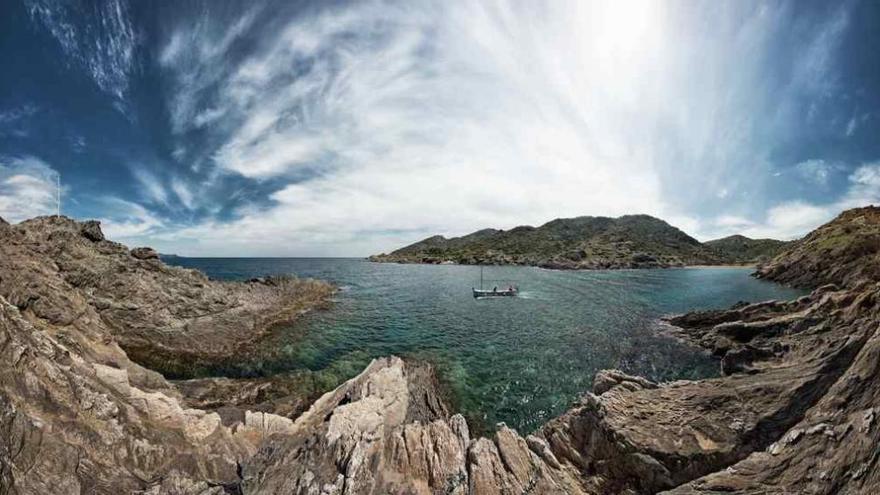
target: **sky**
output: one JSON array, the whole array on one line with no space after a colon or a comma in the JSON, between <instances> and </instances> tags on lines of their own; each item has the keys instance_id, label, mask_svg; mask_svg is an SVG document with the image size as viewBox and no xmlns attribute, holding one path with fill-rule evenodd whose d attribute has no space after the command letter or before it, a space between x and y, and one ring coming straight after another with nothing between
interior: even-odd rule
<instances>
[{"instance_id":1,"label":"sky","mask_svg":"<svg viewBox=\"0 0 880 495\"><path fill-rule=\"evenodd\" d=\"M188 256L359 256L388 251L434 234L459 235L486 227L505 228L575 216L644 213L660 217L702 241L736 233L752 237L797 238L848 208L880 202L880 1L503 1L251 1L3 0L0 15L0 216L11 222L57 211L79 219L98 218L110 239Z\"/></svg>"}]
</instances>

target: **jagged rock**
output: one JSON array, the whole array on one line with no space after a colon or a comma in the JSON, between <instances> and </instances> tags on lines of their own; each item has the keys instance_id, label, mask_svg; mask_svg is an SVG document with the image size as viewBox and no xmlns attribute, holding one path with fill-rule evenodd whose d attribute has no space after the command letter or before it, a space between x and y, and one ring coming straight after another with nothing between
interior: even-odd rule
<instances>
[{"instance_id":1,"label":"jagged rock","mask_svg":"<svg viewBox=\"0 0 880 495\"><path fill-rule=\"evenodd\" d=\"M197 271L168 266L159 262L142 263L138 260L153 260L158 256L151 248L128 249L120 244L104 240L97 221L79 223L67 218L55 216L28 220L0 232L0 294L21 309L29 308L38 316L57 324L66 324L88 305L98 310L119 343L134 360L173 376L186 376L191 369L239 354L278 323L291 321L304 312L325 304L334 289L328 283L275 276L272 284L247 284L213 281Z\"/></svg>"},{"instance_id":2,"label":"jagged rock","mask_svg":"<svg viewBox=\"0 0 880 495\"><path fill-rule=\"evenodd\" d=\"M644 378L626 374L618 370L601 370L595 374L593 382L593 393L597 395L601 395L614 387L619 386L626 388L628 390L636 390L656 388L657 384Z\"/></svg>"},{"instance_id":3,"label":"jagged rock","mask_svg":"<svg viewBox=\"0 0 880 495\"><path fill-rule=\"evenodd\" d=\"M750 366L755 360L764 359L774 355L773 351L769 349L755 347L747 344L746 346L725 352L721 361L721 374L728 375L739 372L747 372L755 369ZM717 347L713 349L717 352Z\"/></svg>"},{"instance_id":4,"label":"jagged rock","mask_svg":"<svg viewBox=\"0 0 880 495\"><path fill-rule=\"evenodd\" d=\"M96 358L109 362L126 360L118 349L92 347L93 356L83 356L28 322L19 311L0 295L0 469L3 492L16 494L120 492L148 491L164 484L166 477L173 475L180 493L201 493L208 484L215 487L238 482L237 464L256 450L256 444L220 425L216 415L181 408L170 385L160 382L166 390L147 390L132 386L126 369L89 362ZM128 362L123 365L136 368L135 364Z\"/></svg>"},{"instance_id":5,"label":"jagged rock","mask_svg":"<svg viewBox=\"0 0 880 495\"><path fill-rule=\"evenodd\" d=\"M667 490L676 493L877 493L880 475L876 467L880 406L880 282L839 273L853 266L848 259L815 280L837 279L792 302L770 301L669 318L678 337L721 357L723 377L658 384L611 369L596 374L593 392L585 394L568 411L525 438L502 423L490 438L472 438L466 421L443 402L431 366L392 358L375 359L363 373L320 397L306 412L288 417L246 408L262 390L273 390L271 404L285 404L286 385L258 380L212 379L170 383L160 375L131 361L116 342L131 344L133 336L175 350L193 332L204 339L211 324L222 341L242 343L236 335L262 332L272 321L245 325L243 315L253 316L256 298L283 298L288 282L272 279L242 284L220 284L193 272L139 261L118 243L85 239L81 225L61 217L45 217L13 226L0 224L0 447L0 493L201 493L356 494L360 493L469 494L644 494ZM200 322L212 307L222 315ZM872 273L875 267L859 266L858 274ZM244 304L247 310L236 313L231 304ZM193 408L213 401L212 410ZM269 319L291 316L283 311Z\"/></svg>"},{"instance_id":6,"label":"jagged rock","mask_svg":"<svg viewBox=\"0 0 880 495\"><path fill-rule=\"evenodd\" d=\"M82 223L80 227L80 231L83 237L91 241L96 242L104 241L105 237L100 227L100 222L94 220L90 220Z\"/></svg>"},{"instance_id":7,"label":"jagged rock","mask_svg":"<svg viewBox=\"0 0 880 495\"><path fill-rule=\"evenodd\" d=\"M131 255L136 258L142 260L155 259L159 259L159 255L156 251L151 248L147 247L139 247L131 250Z\"/></svg>"},{"instance_id":8,"label":"jagged rock","mask_svg":"<svg viewBox=\"0 0 880 495\"><path fill-rule=\"evenodd\" d=\"M102 239L97 223L80 224L64 217L52 216L0 227L0 493L29 494L60 493L234 493L239 489L239 464L254 454L264 437L286 431L293 421L270 413L241 411L238 416L227 414L226 420L216 413L187 407L177 388L157 373L132 362L116 342L139 331L156 346L171 343L164 332L186 333L188 322L198 318L198 308L187 308L185 301L169 311L157 307L188 290L187 302L197 304L209 297L225 294L230 302L240 302L239 294L258 295L248 285L212 283L199 274L154 263L143 269L125 247ZM244 324L245 311L237 319L228 316L224 322L245 341L253 326ZM266 287L260 295L280 299L290 287L282 284L280 289ZM183 324L178 328L161 326L169 315ZM115 318L115 312L141 313L141 317ZM202 338L210 340L207 326Z\"/></svg>"}]
</instances>

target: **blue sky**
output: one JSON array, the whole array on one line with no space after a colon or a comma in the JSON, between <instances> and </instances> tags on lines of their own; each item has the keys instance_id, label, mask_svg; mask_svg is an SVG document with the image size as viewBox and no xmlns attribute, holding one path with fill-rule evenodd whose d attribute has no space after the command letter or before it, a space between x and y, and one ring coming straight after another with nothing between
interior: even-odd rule
<instances>
[{"instance_id":1,"label":"blue sky","mask_svg":"<svg viewBox=\"0 0 880 495\"><path fill-rule=\"evenodd\" d=\"M79 218L99 218L113 239L186 255L357 256L383 251L435 234L459 235L479 228L539 224L557 217L646 213L658 216L703 240L734 233L794 239L847 208L880 201L880 2L623 1L611 2L560 1L318 2L169 2L8 0L2 3L0 19L0 215L11 222L56 211L56 174L60 174L62 213Z\"/></svg>"}]
</instances>

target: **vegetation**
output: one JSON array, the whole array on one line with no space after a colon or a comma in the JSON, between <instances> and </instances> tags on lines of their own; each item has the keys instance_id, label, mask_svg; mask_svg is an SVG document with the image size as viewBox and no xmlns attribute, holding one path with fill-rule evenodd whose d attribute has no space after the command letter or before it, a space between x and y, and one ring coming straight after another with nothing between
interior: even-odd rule
<instances>
[{"instance_id":1,"label":"vegetation","mask_svg":"<svg viewBox=\"0 0 880 495\"><path fill-rule=\"evenodd\" d=\"M799 287L812 288L824 284L832 283L842 287L853 287L864 281L880 281L880 207L869 206L845 211L832 221L820 227L802 239L793 243L782 252L759 269L758 276Z\"/></svg>"},{"instance_id":2,"label":"vegetation","mask_svg":"<svg viewBox=\"0 0 880 495\"><path fill-rule=\"evenodd\" d=\"M733 235L726 237L706 242L704 245L714 250L720 258L732 263L758 263L768 261L774 257L787 246L792 243L773 239L753 239L740 235Z\"/></svg>"},{"instance_id":3,"label":"vegetation","mask_svg":"<svg viewBox=\"0 0 880 495\"><path fill-rule=\"evenodd\" d=\"M784 242L769 240L752 240L738 235L736 243L729 238L715 241L717 245L703 244L662 220L646 215L628 215L617 218L585 216L567 219L556 219L538 227L522 226L507 230L484 229L462 237L450 238L434 236L387 254L372 256L373 261L411 263L506 264L529 265L565 269L618 268L641 268L753 262L763 256L769 258Z\"/></svg>"}]
</instances>

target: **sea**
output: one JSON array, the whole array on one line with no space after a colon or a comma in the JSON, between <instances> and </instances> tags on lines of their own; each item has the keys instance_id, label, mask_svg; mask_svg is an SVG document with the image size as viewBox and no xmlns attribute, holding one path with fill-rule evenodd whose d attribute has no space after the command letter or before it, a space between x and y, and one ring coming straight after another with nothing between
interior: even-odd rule
<instances>
[{"instance_id":1,"label":"sea","mask_svg":"<svg viewBox=\"0 0 880 495\"><path fill-rule=\"evenodd\" d=\"M723 267L632 270L558 271L530 267L496 266L483 268L483 288L519 286L520 296L474 300L471 289L480 285L480 267L453 265L414 265L375 263L360 259L318 258L201 258L169 257L165 262L202 271L213 279L240 280L269 275L287 274L328 280L341 288L329 308L309 313L295 323L278 329L254 350L221 367L201 370L200 375L265 376L294 370L328 371L341 381L358 374L373 358L392 355L429 361L435 365L449 401L479 430L492 430L500 421L526 434L567 409L590 388L595 372L611 367L658 381L717 377L720 363L703 351L682 343L664 333L661 317L688 311L727 307L735 303L797 298L804 292L751 277L752 269Z\"/></svg>"}]
</instances>

